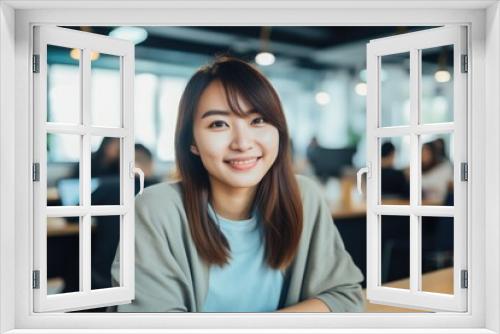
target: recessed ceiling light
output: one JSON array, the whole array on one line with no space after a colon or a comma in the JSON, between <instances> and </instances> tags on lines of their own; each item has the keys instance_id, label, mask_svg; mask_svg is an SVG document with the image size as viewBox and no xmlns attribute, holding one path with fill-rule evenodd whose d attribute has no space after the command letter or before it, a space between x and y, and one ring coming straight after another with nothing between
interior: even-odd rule
<instances>
[{"instance_id":1,"label":"recessed ceiling light","mask_svg":"<svg viewBox=\"0 0 500 334\"><path fill-rule=\"evenodd\" d=\"M359 82L361 83L356 84L355 89L356 94L360 95L361 96L366 96L367 94L367 84L363 82Z\"/></svg>"},{"instance_id":2,"label":"recessed ceiling light","mask_svg":"<svg viewBox=\"0 0 500 334\"><path fill-rule=\"evenodd\" d=\"M326 92L323 91L319 92L318 92L315 97L316 102L320 105L327 105L330 101L331 100L330 96L331 95Z\"/></svg>"},{"instance_id":3,"label":"recessed ceiling light","mask_svg":"<svg viewBox=\"0 0 500 334\"><path fill-rule=\"evenodd\" d=\"M272 53L266 52L260 52L260 53L256 55L255 60L258 65L265 66L269 66L275 63L275 57Z\"/></svg>"},{"instance_id":4,"label":"recessed ceiling light","mask_svg":"<svg viewBox=\"0 0 500 334\"><path fill-rule=\"evenodd\" d=\"M133 27L125 26L123 27L118 27L112 30L109 34L109 36L120 39L128 40L133 42L134 44L138 44L142 42L148 37L148 33L147 32L144 28L138 27Z\"/></svg>"},{"instance_id":5,"label":"recessed ceiling light","mask_svg":"<svg viewBox=\"0 0 500 334\"><path fill-rule=\"evenodd\" d=\"M451 77L450 73L446 70L439 70L435 72L434 77L437 82L444 83L450 81Z\"/></svg>"},{"instance_id":6,"label":"recessed ceiling light","mask_svg":"<svg viewBox=\"0 0 500 334\"><path fill-rule=\"evenodd\" d=\"M80 58L81 49L73 48L70 52L70 57L75 60L79 60ZM95 61L95 60L99 59L100 55L98 52L92 51L90 55L91 61Z\"/></svg>"}]
</instances>

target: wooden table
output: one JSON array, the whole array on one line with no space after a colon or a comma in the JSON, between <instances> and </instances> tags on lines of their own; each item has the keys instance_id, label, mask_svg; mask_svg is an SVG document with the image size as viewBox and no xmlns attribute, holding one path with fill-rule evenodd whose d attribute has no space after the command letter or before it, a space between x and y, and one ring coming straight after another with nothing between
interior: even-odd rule
<instances>
[{"instance_id":1,"label":"wooden table","mask_svg":"<svg viewBox=\"0 0 500 334\"><path fill-rule=\"evenodd\" d=\"M55 237L73 235L79 235L79 223L68 223L64 218L56 217L48 217L47 220L47 237Z\"/></svg>"},{"instance_id":2,"label":"wooden table","mask_svg":"<svg viewBox=\"0 0 500 334\"><path fill-rule=\"evenodd\" d=\"M335 219L361 218L366 216L366 204L362 203L345 207L341 206L336 203L330 204L330 209L332 214L332 218Z\"/></svg>"},{"instance_id":3,"label":"wooden table","mask_svg":"<svg viewBox=\"0 0 500 334\"><path fill-rule=\"evenodd\" d=\"M332 215L332 219L339 219L358 218L366 216L366 202L343 205L339 202L329 204ZM401 199L383 199L383 205L409 205L409 200ZM434 200L423 200L422 205L434 206L438 205L442 205L442 203Z\"/></svg>"},{"instance_id":4,"label":"wooden table","mask_svg":"<svg viewBox=\"0 0 500 334\"><path fill-rule=\"evenodd\" d=\"M47 237L58 237L75 235L79 235L80 231L79 223L68 223L64 218L56 217L48 217L47 220ZM91 226L92 231L96 230L95 229L95 223L92 223Z\"/></svg>"},{"instance_id":5,"label":"wooden table","mask_svg":"<svg viewBox=\"0 0 500 334\"><path fill-rule=\"evenodd\" d=\"M453 292L453 268L451 267L427 273L422 276L422 290L430 292L436 292L452 294ZM416 312L429 312L426 311L389 306L370 303L366 298L366 291L364 290L363 292L365 300L365 312L372 313L393 313ZM384 284L385 286L397 288L407 288L409 285L409 278Z\"/></svg>"}]
</instances>

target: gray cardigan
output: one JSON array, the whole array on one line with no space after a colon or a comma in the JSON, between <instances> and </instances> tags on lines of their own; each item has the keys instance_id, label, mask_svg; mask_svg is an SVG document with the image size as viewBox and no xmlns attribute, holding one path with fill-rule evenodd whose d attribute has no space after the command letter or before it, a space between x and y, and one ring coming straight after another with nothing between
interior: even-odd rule
<instances>
[{"instance_id":1,"label":"gray cardigan","mask_svg":"<svg viewBox=\"0 0 500 334\"><path fill-rule=\"evenodd\" d=\"M136 197L135 212L135 298L131 304L119 305L117 311L124 312L201 312L208 286L209 269L199 256L194 243L191 237L178 183L162 183L147 188L142 195ZM304 176L297 176L303 205L304 221L300 243L295 259L285 272L284 287L281 295L280 308L293 305L311 298L319 298L334 312L363 312L363 299L360 284L364 277L345 249L338 231L332 221L331 212L318 186ZM116 283L119 273L119 252L117 252L112 268L113 279ZM237 284L244 284L244 278Z\"/></svg>"}]
</instances>

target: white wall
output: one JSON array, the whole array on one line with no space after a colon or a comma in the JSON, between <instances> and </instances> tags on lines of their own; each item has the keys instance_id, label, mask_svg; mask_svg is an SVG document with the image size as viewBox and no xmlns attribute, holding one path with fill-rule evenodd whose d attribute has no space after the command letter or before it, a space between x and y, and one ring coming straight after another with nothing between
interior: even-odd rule
<instances>
[{"instance_id":1,"label":"white wall","mask_svg":"<svg viewBox=\"0 0 500 334\"><path fill-rule=\"evenodd\" d=\"M497 3L489 8L487 12L486 30L488 39L486 44L487 48L486 65L486 75L489 82L493 82L493 85L486 85L486 95L487 107L489 111L485 113L486 117L486 135L491 144L486 146L486 157L487 159L485 175L489 175L486 181L486 193L491 195L486 197L486 208L485 217L486 221L497 221L500 214L500 179L499 175L500 165L499 153L500 147L500 133L499 135L500 121L499 111L500 109L500 4ZM496 310L500 309L500 292L498 279L500 275L498 270L499 266L486 266L486 273L485 278L487 282L486 286L495 287L486 292L486 310ZM486 254L490 254L497 262L500 261L498 240L500 235L500 229L498 223L490 226L491 232L486 234ZM486 313L486 327L496 332L500 332L500 317L496 314Z\"/></svg>"},{"instance_id":2,"label":"white wall","mask_svg":"<svg viewBox=\"0 0 500 334\"><path fill-rule=\"evenodd\" d=\"M13 255L15 251L13 238L6 232L7 228L5 222L15 222L13 190L15 186L15 167L14 144L12 139L15 135L14 131L15 115L12 111L14 107L14 86L10 80L14 75L14 10L3 3L0 3L0 120L0 154L2 158L0 166L0 223L0 260L0 271L2 278L0 282L0 309L4 310L0 315L0 333L14 328L14 315L13 311L14 293L14 286Z\"/></svg>"}]
</instances>

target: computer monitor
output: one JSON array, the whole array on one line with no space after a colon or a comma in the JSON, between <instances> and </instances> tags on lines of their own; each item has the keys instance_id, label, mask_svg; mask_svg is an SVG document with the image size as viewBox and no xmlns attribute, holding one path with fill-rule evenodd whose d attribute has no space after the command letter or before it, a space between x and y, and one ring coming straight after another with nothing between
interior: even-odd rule
<instances>
[{"instance_id":1,"label":"computer monitor","mask_svg":"<svg viewBox=\"0 0 500 334\"><path fill-rule=\"evenodd\" d=\"M309 159L317 176L324 179L330 177L340 177L344 168L347 167L352 166L352 159L356 151L356 148L351 147L336 149L325 148L318 146L311 150L308 156Z\"/></svg>"},{"instance_id":2,"label":"computer monitor","mask_svg":"<svg viewBox=\"0 0 500 334\"><path fill-rule=\"evenodd\" d=\"M79 205L79 191L80 193L79 182L80 180L77 178L72 178L68 179L62 179L57 182L57 186L58 192L61 202L62 206L72 206ZM91 193L98 187L99 183L99 178L92 178L91 181Z\"/></svg>"}]
</instances>

